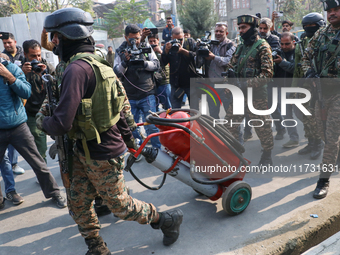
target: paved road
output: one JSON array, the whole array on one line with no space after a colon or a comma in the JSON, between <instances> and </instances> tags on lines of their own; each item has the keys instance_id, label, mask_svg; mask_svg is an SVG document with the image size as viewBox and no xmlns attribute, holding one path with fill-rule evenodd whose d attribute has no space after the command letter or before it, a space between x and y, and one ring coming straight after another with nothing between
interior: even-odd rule
<instances>
[{"instance_id":1,"label":"paved road","mask_svg":"<svg viewBox=\"0 0 340 255\"><path fill-rule=\"evenodd\" d=\"M177 254L278 254L286 249L298 250L301 242L310 247L317 244L307 239L312 233L340 211L339 194L337 188L339 184L338 175L334 175L331 182L330 195L322 201L314 200L312 194L318 177L318 173L300 173L292 177L266 174L247 174L244 180L251 185L253 193L252 201L246 210L242 214L233 217L226 215L222 208L221 200L211 201L199 195L189 187L169 176L163 188L158 191L151 191L147 190L137 183L130 175L126 173L127 184L130 188L133 196L139 199L151 202L161 211L179 208L184 212L184 219L181 229L179 241L170 247L163 247L161 231L154 230L149 226L140 225L134 222L125 222L110 215L105 216L100 219L102 226L100 233L106 242L112 253L121 255L152 254L170 255ZM15 207L7 200L5 209L0 211L0 254L63 255L85 254L87 249L83 239L78 232L76 225L68 214L68 209L58 209L52 201L45 199L36 180L33 172L24 160L20 158L20 166L26 170L25 175L15 176L17 192L25 198L24 204ZM287 134L283 141L275 141L275 147L273 151L275 165L282 165L318 164L322 160L310 161L307 156L300 156L295 153L307 143L303 136L299 147L292 149L283 149L281 145L287 141ZM132 167L137 175L149 184L155 185L160 182L162 176L159 170L152 167L143 160ZM255 137L246 143L246 153L243 155L254 163L258 162L260 154L260 145L259 140ZM48 158L48 165L61 187L62 185L57 162ZM319 218L311 218L310 214L318 214ZM298 131L303 134L301 123ZM5 187L2 178L0 178L2 187ZM53 141L49 140L49 147ZM64 187L61 192L65 194Z\"/></svg>"}]
</instances>

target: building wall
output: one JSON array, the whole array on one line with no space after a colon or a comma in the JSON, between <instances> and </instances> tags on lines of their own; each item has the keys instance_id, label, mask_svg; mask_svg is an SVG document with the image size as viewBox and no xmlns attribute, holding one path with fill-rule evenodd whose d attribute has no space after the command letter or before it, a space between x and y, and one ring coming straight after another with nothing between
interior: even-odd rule
<instances>
[{"instance_id":1,"label":"building wall","mask_svg":"<svg viewBox=\"0 0 340 255\"><path fill-rule=\"evenodd\" d=\"M238 35L237 26L237 16L239 16L245 14L249 14L254 15L257 13L261 13L262 17L269 17L268 14L268 10L269 6L268 6L272 0L231 0L227 1L227 18L229 30L229 34L228 37L232 39L233 39ZM271 15L271 13L269 13L269 15Z\"/></svg>"},{"instance_id":2,"label":"building wall","mask_svg":"<svg viewBox=\"0 0 340 255\"><path fill-rule=\"evenodd\" d=\"M156 21L160 20L161 16L162 15L158 12L160 8L161 2L161 0L149 0L149 3L150 9L152 13L152 21Z\"/></svg>"}]
</instances>

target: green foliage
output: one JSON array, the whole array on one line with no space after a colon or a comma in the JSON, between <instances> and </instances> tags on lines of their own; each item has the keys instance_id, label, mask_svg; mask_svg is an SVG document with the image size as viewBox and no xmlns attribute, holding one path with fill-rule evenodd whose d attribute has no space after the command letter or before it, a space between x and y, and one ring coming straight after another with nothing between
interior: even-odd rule
<instances>
[{"instance_id":1,"label":"green foliage","mask_svg":"<svg viewBox=\"0 0 340 255\"><path fill-rule=\"evenodd\" d=\"M23 13L36 12L52 12L57 10L57 5L56 1L58 1L59 9L65 8L70 6L79 8L89 12L93 14L92 8L93 4L93 0L46 0L42 1L38 0L10 0L6 1L2 1L0 4L1 9L0 14L2 16L9 16L15 14L22 13L20 2L23 8Z\"/></svg>"},{"instance_id":2,"label":"green foliage","mask_svg":"<svg viewBox=\"0 0 340 255\"><path fill-rule=\"evenodd\" d=\"M136 2L135 0L131 0L130 2L121 1L116 4L113 10L108 13L104 13L104 18L107 23L105 26L105 28L108 32L109 37L113 38L120 37L124 34L123 29L124 31L124 25L144 23L146 19L151 17L151 13L149 11L148 4L147 0Z\"/></svg>"},{"instance_id":3,"label":"green foliage","mask_svg":"<svg viewBox=\"0 0 340 255\"><path fill-rule=\"evenodd\" d=\"M284 16L280 19L283 20L288 20L293 22L297 26L301 26L301 21L303 17L309 13L314 12L322 13L323 12L323 8L321 3L320 0L306 0L304 3L300 0L285 0L283 4L281 10L284 12Z\"/></svg>"},{"instance_id":4,"label":"green foliage","mask_svg":"<svg viewBox=\"0 0 340 255\"><path fill-rule=\"evenodd\" d=\"M211 30L215 24L219 17L214 13L214 4L213 0L186 0L184 5L180 6L179 11L179 20L184 28L190 30L193 37L198 38L203 37L206 30Z\"/></svg>"}]
</instances>

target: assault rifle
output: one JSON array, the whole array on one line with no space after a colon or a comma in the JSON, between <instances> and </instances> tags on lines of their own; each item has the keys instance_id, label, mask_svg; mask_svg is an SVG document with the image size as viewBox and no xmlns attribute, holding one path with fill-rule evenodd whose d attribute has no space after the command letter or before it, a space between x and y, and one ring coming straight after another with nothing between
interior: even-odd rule
<instances>
[{"instance_id":1,"label":"assault rifle","mask_svg":"<svg viewBox=\"0 0 340 255\"><path fill-rule=\"evenodd\" d=\"M62 136L58 136L54 137L55 142L50 149L51 150L53 146L56 146L57 151L58 155L60 169L63 183L66 189L70 187L69 175L71 168L72 158L71 158L73 150L72 149L72 141L68 138L66 134ZM53 116L55 110L58 105L60 97L59 96L59 90L56 82L52 75L46 74L42 76L47 92L48 101L48 105L47 105L50 116ZM54 157L50 156L54 159L55 155L54 153Z\"/></svg>"},{"instance_id":2,"label":"assault rifle","mask_svg":"<svg viewBox=\"0 0 340 255\"><path fill-rule=\"evenodd\" d=\"M313 96L318 103L319 105L320 116L322 123L323 127L324 139L325 143L327 143L326 132L327 113L324 101L322 94L320 75L316 73L316 67L309 53L308 55L311 65L311 71L309 75L308 74L306 78L312 78L312 92Z\"/></svg>"}]
</instances>

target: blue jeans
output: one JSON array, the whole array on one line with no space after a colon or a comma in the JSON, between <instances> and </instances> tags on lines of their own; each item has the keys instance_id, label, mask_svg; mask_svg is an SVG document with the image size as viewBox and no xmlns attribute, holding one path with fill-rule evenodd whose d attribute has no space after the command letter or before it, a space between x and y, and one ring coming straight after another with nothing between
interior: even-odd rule
<instances>
[{"instance_id":1,"label":"blue jeans","mask_svg":"<svg viewBox=\"0 0 340 255\"><path fill-rule=\"evenodd\" d=\"M179 109L182 107L182 103L184 95L187 95L189 101L190 107L190 109L199 109L199 99L195 91L190 91L190 87L186 87L182 88L184 91L186 93L179 98L176 98L175 96L175 92L177 88L173 86L171 86L171 96L170 98L173 109Z\"/></svg>"},{"instance_id":2,"label":"blue jeans","mask_svg":"<svg viewBox=\"0 0 340 255\"><path fill-rule=\"evenodd\" d=\"M208 95L207 100L209 108L209 115L215 119L220 119L219 115L220 109L220 103L218 99L216 98L215 98L217 105L215 105L215 103L211 97L209 96ZM230 104L232 101L232 97L227 98L225 94L224 93L224 89L216 89L216 91L220 97L226 113L228 109Z\"/></svg>"},{"instance_id":3,"label":"blue jeans","mask_svg":"<svg viewBox=\"0 0 340 255\"><path fill-rule=\"evenodd\" d=\"M9 160L7 150L6 153L4 155L3 159L0 164L0 168L1 174L3 178L5 185L5 192L6 194L12 191L15 191L15 183L12 168L12 166Z\"/></svg>"},{"instance_id":4,"label":"blue jeans","mask_svg":"<svg viewBox=\"0 0 340 255\"><path fill-rule=\"evenodd\" d=\"M273 102L272 97L273 93L272 92L273 87L277 87L278 89L278 104L276 109L271 115L273 119L277 119L280 121L275 121L276 131L279 131L285 129L285 128L281 123L284 119L281 114L281 89L280 85L278 88L273 82L270 82L268 85L267 89L268 97L268 108L270 108L271 107Z\"/></svg>"},{"instance_id":5,"label":"blue jeans","mask_svg":"<svg viewBox=\"0 0 340 255\"><path fill-rule=\"evenodd\" d=\"M17 164L18 158L19 153L14 148L12 145L9 145L8 148L8 157L10 162L12 166Z\"/></svg>"},{"instance_id":6,"label":"blue jeans","mask_svg":"<svg viewBox=\"0 0 340 255\"><path fill-rule=\"evenodd\" d=\"M129 100L130 102L131 107L131 111L134 116L134 119L137 124L139 121L139 114L142 113L142 118L144 123L145 121L146 116L150 114L149 111L156 112L156 103L155 96L153 95L149 95L149 96L140 100ZM145 128L147 135L148 135L159 132L158 128L155 127L155 125L148 125L143 127ZM158 137L150 138L152 146L156 148L161 148L161 144ZM142 143L142 139L137 130L133 130L133 136L136 138L140 139L140 144Z\"/></svg>"},{"instance_id":7,"label":"blue jeans","mask_svg":"<svg viewBox=\"0 0 340 255\"><path fill-rule=\"evenodd\" d=\"M171 85L169 84L164 84L166 85L159 86L157 89L157 105L156 107L158 112L159 110L159 105L160 103L163 104L163 109L166 110L172 107L171 104L170 100L171 92Z\"/></svg>"}]
</instances>

